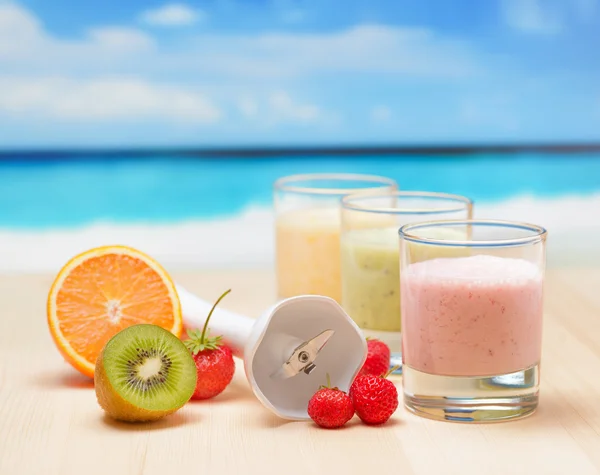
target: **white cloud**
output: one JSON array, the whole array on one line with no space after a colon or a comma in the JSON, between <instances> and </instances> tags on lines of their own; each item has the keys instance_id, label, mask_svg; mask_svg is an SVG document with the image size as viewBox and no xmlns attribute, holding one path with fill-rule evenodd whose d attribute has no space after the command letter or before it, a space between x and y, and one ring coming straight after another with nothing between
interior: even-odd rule
<instances>
[{"instance_id":1,"label":"white cloud","mask_svg":"<svg viewBox=\"0 0 600 475\"><path fill-rule=\"evenodd\" d=\"M7 38L12 37L15 43L35 37L41 31L41 27L37 19L27 11L12 3L0 3L0 28L3 38ZM0 47L9 45L2 42Z\"/></svg>"},{"instance_id":2,"label":"white cloud","mask_svg":"<svg viewBox=\"0 0 600 475\"><path fill-rule=\"evenodd\" d=\"M206 123L218 121L221 117L221 111L200 93L168 85L156 85L139 79L117 78L96 79L88 81L49 77L36 79L0 77L0 112L14 116L29 115L80 121L143 119L175 120L184 119L188 121Z\"/></svg>"},{"instance_id":3,"label":"white cloud","mask_svg":"<svg viewBox=\"0 0 600 475\"><path fill-rule=\"evenodd\" d=\"M154 42L149 36L138 30L130 28L116 27L103 27L89 30L89 35L92 40L99 45L105 46L111 48L123 50L132 50L136 51L149 48L153 46Z\"/></svg>"},{"instance_id":4,"label":"white cloud","mask_svg":"<svg viewBox=\"0 0 600 475\"><path fill-rule=\"evenodd\" d=\"M0 3L0 61L8 60L23 64L30 68L40 67L47 68L49 64L64 67L79 65L84 68L101 60L111 60L121 58L124 54L137 53L151 50L154 45L153 39L143 32L134 28L115 26L108 26L93 28L88 31L86 38L79 40L65 40L56 38L48 34L34 15L27 10L13 3Z\"/></svg>"},{"instance_id":5,"label":"white cloud","mask_svg":"<svg viewBox=\"0 0 600 475\"><path fill-rule=\"evenodd\" d=\"M203 12L181 3L171 3L158 8L144 11L139 17L140 21L148 25L165 27L186 26L194 24L205 19L206 14Z\"/></svg>"},{"instance_id":6,"label":"white cloud","mask_svg":"<svg viewBox=\"0 0 600 475\"><path fill-rule=\"evenodd\" d=\"M313 104L307 103L293 99L287 91L279 90L270 93L257 96L244 96L237 101L237 107L241 114L245 117L260 125L270 125L287 122L304 123L326 122L327 118L321 108Z\"/></svg>"},{"instance_id":7,"label":"white cloud","mask_svg":"<svg viewBox=\"0 0 600 475\"><path fill-rule=\"evenodd\" d=\"M388 107L383 105L379 105L372 108L370 115L372 122L386 122L390 120L392 115L392 110Z\"/></svg>"},{"instance_id":8,"label":"white cloud","mask_svg":"<svg viewBox=\"0 0 600 475\"><path fill-rule=\"evenodd\" d=\"M514 29L525 33L544 34L555 34L561 32L563 27L558 6L555 2L538 0L504 0L501 2L503 17L507 25Z\"/></svg>"},{"instance_id":9,"label":"white cloud","mask_svg":"<svg viewBox=\"0 0 600 475\"><path fill-rule=\"evenodd\" d=\"M337 32L314 34L265 34L257 36L203 36L198 38L197 46L211 45L210 64L203 63L203 67L216 69L227 73L277 77L311 73L352 72L386 73L407 76L450 77L460 77L472 74L477 70L469 50L464 43L439 37L428 29L392 27L377 25L361 25Z\"/></svg>"},{"instance_id":10,"label":"white cloud","mask_svg":"<svg viewBox=\"0 0 600 475\"><path fill-rule=\"evenodd\" d=\"M83 38L67 40L50 35L31 12L15 4L0 4L0 70L9 72L19 80L4 76L0 93L0 113L39 115L67 120L92 120L140 118L185 118L199 122L217 121L222 113L214 103L224 107L232 106L242 116L253 119L258 126L282 123L332 125L339 123L342 118L308 98L301 98L286 80L290 78L332 74L370 74L420 78L453 79L479 72L471 49L464 43L438 35L426 29L363 25L333 32L242 35L199 35L180 44L162 45L142 30L119 26L99 26L89 29ZM169 81L172 73L214 86L210 89L176 85L177 79ZM371 117L383 121L389 114L382 108ZM247 95L239 100L239 82L244 81ZM159 84L153 77L162 77Z\"/></svg>"},{"instance_id":11,"label":"white cloud","mask_svg":"<svg viewBox=\"0 0 600 475\"><path fill-rule=\"evenodd\" d=\"M27 11L12 3L0 3L0 58L9 56L14 53L21 53L28 48L31 43L39 39L42 30L40 24L36 18Z\"/></svg>"},{"instance_id":12,"label":"white cloud","mask_svg":"<svg viewBox=\"0 0 600 475\"><path fill-rule=\"evenodd\" d=\"M320 118L321 112L317 106L310 104L301 104L294 101L287 92L281 91L277 91L270 95L268 102L274 119L280 121L312 122Z\"/></svg>"},{"instance_id":13,"label":"white cloud","mask_svg":"<svg viewBox=\"0 0 600 475\"><path fill-rule=\"evenodd\" d=\"M310 74L347 73L392 74L405 77L455 78L472 74L479 69L473 60L474 54L465 43L436 35L428 29L392 27L377 25L361 25L340 31L324 33L299 33L247 35L200 35L193 39L186 38L185 43L160 48L151 36L139 30L114 26L90 29L86 38L68 41L56 38L47 33L33 15L22 7L10 4L0 8L0 58L15 60L29 71L47 73L49 64L57 71L73 74L108 70L114 74L130 72L133 67L140 73L163 73L176 70L179 74L192 74L196 77L213 75L238 81L241 74L244 78L276 79Z\"/></svg>"}]
</instances>

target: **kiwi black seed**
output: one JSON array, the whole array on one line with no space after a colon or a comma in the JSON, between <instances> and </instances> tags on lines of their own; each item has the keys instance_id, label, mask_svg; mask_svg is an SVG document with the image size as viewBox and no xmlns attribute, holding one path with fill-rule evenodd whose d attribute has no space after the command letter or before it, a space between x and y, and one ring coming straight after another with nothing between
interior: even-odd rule
<instances>
[{"instance_id":1,"label":"kiwi black seed","mask_svg":"<svg viewBox=\"0 0 600 475\"><path fill-rule=\"evenodd\" d=\"M190 352L176 336L159 326L147 324L130 326L114 336L107 344L98 358L95 377L97 394L99 403L109 414L118 419L132 421L157 419L173 412L185 404L193 394L197 379L196 367Z\"/></svg>"}]
</instances>

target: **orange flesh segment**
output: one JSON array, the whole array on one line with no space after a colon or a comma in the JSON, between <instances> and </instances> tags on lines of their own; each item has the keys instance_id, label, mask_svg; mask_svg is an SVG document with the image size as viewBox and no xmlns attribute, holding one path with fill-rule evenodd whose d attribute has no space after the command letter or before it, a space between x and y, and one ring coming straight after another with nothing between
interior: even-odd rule
<instances>
[{"instance_id":1,"label":"orange flesh segment","mask_svg":"<svg viewBox=\"0 0 600 475\"><path fill-rule=\"evenodd\" d=\"M141 258L123 253L109 253L88 258L69 271L56 295L55 302L55 315L62 341L70 345L70 349L64 348L69 353L73 352L94 366L97 357L108 340L117 333L125 328L138 323L156 324L168 330L179 333L181 326L181 315L175 315L174 309L178 307L178 302L173 301L173 284Z\"/></svg>"}]
</instances>

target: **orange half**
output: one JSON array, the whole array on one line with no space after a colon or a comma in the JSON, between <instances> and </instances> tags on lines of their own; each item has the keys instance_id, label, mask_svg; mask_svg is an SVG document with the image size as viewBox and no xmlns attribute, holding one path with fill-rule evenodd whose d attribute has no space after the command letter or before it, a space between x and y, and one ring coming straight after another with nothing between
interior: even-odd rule
<instances>
[{"instance_id":1,"label":"orange half","mask_svg":"<svg viewBox=\"0 0 600 475\"><path fill-rule=\"evenodd\" d=\"M49 292L47 307L49 329L58 348L65 359L83 374L93 377L96 359L109 339L124 328L141 323L159 325L180 338L182 330L182 319L180 303L175 286L168 274L156 261L139 251L125 246L106 246L87 251L71 259L59 272Z\"/></svg>"}]
</instances>

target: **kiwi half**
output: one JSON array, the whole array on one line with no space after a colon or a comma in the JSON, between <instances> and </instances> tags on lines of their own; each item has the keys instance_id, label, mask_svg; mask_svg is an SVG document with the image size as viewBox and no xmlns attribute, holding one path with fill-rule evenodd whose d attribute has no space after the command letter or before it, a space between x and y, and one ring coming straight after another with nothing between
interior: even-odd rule
<instances>
[{"instance_id":1,"label":"kiwi half","mask_svg":"<svg viewBox=\"0 0 600 475\"><path fill-rule=\"evenodd\" d=\"M94 379L97 398L100 405L112 418L125 421L150 421L159 419L174 412L183 406L191 397L195 389L197 380L196 366L189 350L176 336L159 326L148 324L138 324L124 329L109 340L97 359Z\"/></svg>"}]
</instances>

